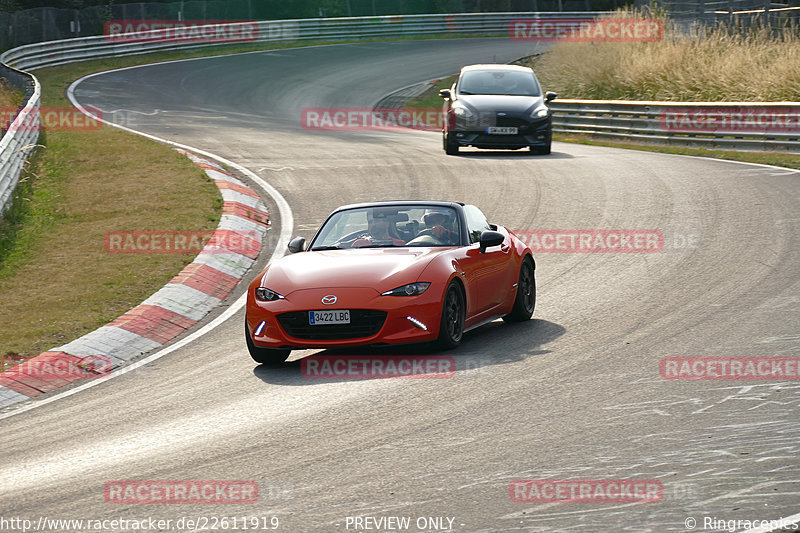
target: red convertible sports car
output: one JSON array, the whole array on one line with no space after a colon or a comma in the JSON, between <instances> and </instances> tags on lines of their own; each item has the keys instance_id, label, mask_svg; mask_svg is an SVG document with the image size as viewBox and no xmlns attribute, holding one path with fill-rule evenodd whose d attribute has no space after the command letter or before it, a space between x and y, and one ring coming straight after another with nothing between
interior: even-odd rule
<instances>
[{"instance_id":1,"label":"red convertible sports car","mask_svg":"<svg viewBox=\"0 0 800 533\"><path fill-rule=\"evenodd\" d=\"M280 363L287 359L292 349L323 348L436 341L445 349L459 345L464 332L501 317L507 321L522 321L531 318L535 304L535 264L530 249L506 228L488 223L483 213L476 206L447 202L395 201L344 206L334 210L309 243L299 236L288 243L291 254L272 263L250 283L247 296L245 335L251 357L258 363Z\"/></svg>"}]
</instances>

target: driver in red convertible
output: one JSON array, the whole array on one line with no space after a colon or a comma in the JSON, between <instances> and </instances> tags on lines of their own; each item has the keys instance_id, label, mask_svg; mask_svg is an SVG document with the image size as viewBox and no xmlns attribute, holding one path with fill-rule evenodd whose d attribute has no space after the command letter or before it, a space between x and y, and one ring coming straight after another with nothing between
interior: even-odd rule
<instances>
[{"instance_id":1,"label":"driver in red convertible","mask_svg":"<svg viewBox=\"0 0 800 533\"><path fill-rule=\"evenodd\" d=\"M423 220L426 226L426 230L424 232L445 243L453 242L453 236L451 231L446 226L449 218L446 212L435 208L426 210Z\"/></svg>"}]
</instances>

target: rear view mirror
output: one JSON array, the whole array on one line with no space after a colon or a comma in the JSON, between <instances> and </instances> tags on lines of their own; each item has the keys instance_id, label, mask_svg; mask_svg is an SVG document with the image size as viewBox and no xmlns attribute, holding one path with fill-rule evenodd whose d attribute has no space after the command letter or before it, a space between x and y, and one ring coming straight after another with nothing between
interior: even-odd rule
<instances>
[{"instance_id":1,"label":"rear view mirror","mask_svg":"<svg viewBox=\"0 0 800 533\"><path fill-rule=\"evenodd\" d=\"M482 232L479 243L480 243L480 249L481 253L485 253L487 248L493 246L497 246L502 244L505 238L503 234L496 231L487 231Z\"/></svg>"},{"instance_id":2,"label":"rear view mirror","mask_svg":"<svg viewBox=\"0 0 800 533\"><path fill-rule=\"evenodd\" d=\"M548 103L557 98L557 93L551 91L547 91L545 94L544 101L546 103Z\"/></svg>"},{"instance_id":3,"label":"rear view mirror","mask_svg":"<svg viewBox=\"0 0 800 533\"><path fill-rule=\"evenodd\" d=\"M301 237L295 237L290 241L288 245L288 249L291 253L295 253L300 252L305 250L305 246L306 242L305 238Z\"/></svg>"},{"instance_id":4,"label":"rear view mirror","mask_svg":"<svg viewBox=\"0 0 800 533\"><path fill-rule=\"evenodd\" d=\"M438 94L442 98L446 99L450 99L451 97L451 93L450 89L441 89Z\"/></svg>"}]
</instances>

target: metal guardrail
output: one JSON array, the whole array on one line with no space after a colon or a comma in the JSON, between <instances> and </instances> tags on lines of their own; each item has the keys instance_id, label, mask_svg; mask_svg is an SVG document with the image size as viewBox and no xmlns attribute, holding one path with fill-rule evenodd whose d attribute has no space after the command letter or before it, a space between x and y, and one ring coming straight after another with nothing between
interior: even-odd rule
<instances>
[{"instance_id":1,"label":"metal guardrail","mask_svg":"<svg viewBox=\"0 0 800 533\"><path fill-rule=\"evenodd\" d=\"M707 147L743 150L781 150L800 153L800 102L762 103L739 102L735 103L713 102L658 102L563 100L556 100L549 105L554 112L553 125L556 132L572 134L583 134L607 138L621 138L662 144L685 145L689 144Z\"/></svg>"},{"instance_id":2,"label":"metal guardrail","mask_svg":"<svg viewBox=\"0 0 800 533\"><path fill-rule=\"evenodd\" d=\"M418 37L422 36L465 35L470 36L509 35L510 22L515 19L540 17L553 18L592 18L609 14L609 12L551 12L534 14L529 12L510 12L506 13L473 13L430 15L405 15L370 17L352 17L313 19L303 19L226 24L221 26L237 28L257 27L256 37L251 40L235 39L198 43L196 37L173 37L166 39L158 37L165 34L163 30L152 30L134 34L122 34L148 39L142 42L115 42L106 35L46 42L26 45L10 50L0 57L0 61L21 69L32 69L97 58L221 45L314 40L332 41L350 39Z\"/></svg>"},{"instance_id":3,"label":"metal guardrail","mask_svg":"<svg viewBox=\"0 0 800 533\"><path fill-rule=\"evenodd\" d=\"M14 86L25 91L26 99L22 108L11 123L2 127L9 130L0 138L0 215L3 212L17 185L22 168L28 156L35 146L39 136L39 128L31 125L39 125L39 118L41 87L34 76L5 66L0 66L0 77L5 78Z\"/></svg>"}]
</instances>

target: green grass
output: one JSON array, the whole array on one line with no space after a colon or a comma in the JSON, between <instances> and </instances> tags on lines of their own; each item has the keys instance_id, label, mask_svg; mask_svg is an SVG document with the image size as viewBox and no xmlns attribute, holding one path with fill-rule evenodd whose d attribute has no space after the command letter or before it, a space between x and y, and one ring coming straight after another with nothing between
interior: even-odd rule
<instances>
[{"instance_id":1,"label":"green grass","mask_svg":"<svg viewBox=\"0 0 800 533\"><path fill-rule=\"evenodd\" d=\"M417 97L412 99L407 102L407 107L420 108L442 108L443 99L438 95L439 89L450 89L459 75L455 74L432 82L430 86L421 94Z\"/></svg>"}]
</instances>

